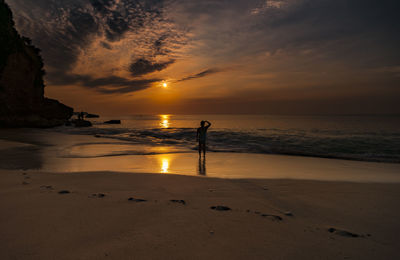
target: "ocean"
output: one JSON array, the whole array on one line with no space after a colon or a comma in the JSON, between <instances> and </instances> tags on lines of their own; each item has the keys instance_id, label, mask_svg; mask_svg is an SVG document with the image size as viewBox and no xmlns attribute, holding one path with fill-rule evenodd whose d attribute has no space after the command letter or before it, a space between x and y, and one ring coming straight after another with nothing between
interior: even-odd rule
<instances>
[{"instance_id":1,"label":"ocean","mask_svg":"<svg viewBox=\"0 0 400 260\"><path fill-rule=\"evenodd\" d=\"M240 178L300 179L330 181L373 182L400 182L400 117L390 116L280 116L258 115L134 115L136 116L90 119L94 127L80 128L67 126L45 129L0 129L0 170L37 171L54 173L111 172L173 174L236 179ZM196 132L201 120L209 120L212 124L208 131L207 150L206 156L199 156L197 151ZM120 119L122 124L110 125L103 122L112 119Z\"/></svg>"},{"instance_id":2,"label":"ocean","mask_svg":"<svg viewBox=\"0 0 400 260\"><path fill-rule=\"evenodd\" d=\"M113 117L122 121L121 125L109 125L102 122L111 118L100 118L92 120L94 126L90 128L61 127L49 130L74 135L90 135L119 141L121 146L119 150L110 150L102 149L100 153L92 156L139 155L169 153L189 153L197 150L196 137L196 130L201 120L209 120L212 124L208 132L208 140L207 144L209 152L268 154L275 154L329 158L381 162L400 163L400 116L283 116L261 115L137 115L128 117Z\"/></svg>"}]
</instances>

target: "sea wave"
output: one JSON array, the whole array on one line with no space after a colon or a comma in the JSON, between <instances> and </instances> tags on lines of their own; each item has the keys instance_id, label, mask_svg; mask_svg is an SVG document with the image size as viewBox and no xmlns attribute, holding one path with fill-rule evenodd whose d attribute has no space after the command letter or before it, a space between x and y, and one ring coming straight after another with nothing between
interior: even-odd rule
<instances>
[{"instance_id":1,"label":"sea wave","mask_svg":"<svg viewBox=\"0 0 400 260\"><path fill-rule=\"evenodd\" d=\"M273 129L264 128L251 130L213 129L208 132L208 150L214 152L256 153L267 154L281 154L357 160L400 163L400 134L396 132L374 132L327 130L314 129L307 131L300 129ZM78 128L64 127L57 130L70 134L93 135L97 137L109 138L131 144L137 144L151 146L174 146L182 148L174 152L182 152L196 150L196 131L192 128L160 128L136 129L120 127L108 127ZM129 151L117 152L101 155L106 156L165 153L161 152L133 150Z\"/></svg>"}]
</instances>

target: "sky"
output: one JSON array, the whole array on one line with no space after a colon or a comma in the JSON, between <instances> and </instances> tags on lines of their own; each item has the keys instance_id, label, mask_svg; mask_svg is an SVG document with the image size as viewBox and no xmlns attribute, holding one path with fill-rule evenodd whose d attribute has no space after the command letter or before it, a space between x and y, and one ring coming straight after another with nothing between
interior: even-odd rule
<instances>
[{"instance_id":1,"label":"sky","mask_svg":"<svg viewBox=\"0 0 400 260\"><path fill-rule=\"evenodd\" d=\"M400 0L201 0L7 0L13 12L17 28L22 35L30 37L35 45L41 49L47 71L45 94L75 108L76 111L85 111L107 115L153 114L204 114L221 113L248 114L400 114L400 21L398 17Z\"/></svg>"}]
</instances>

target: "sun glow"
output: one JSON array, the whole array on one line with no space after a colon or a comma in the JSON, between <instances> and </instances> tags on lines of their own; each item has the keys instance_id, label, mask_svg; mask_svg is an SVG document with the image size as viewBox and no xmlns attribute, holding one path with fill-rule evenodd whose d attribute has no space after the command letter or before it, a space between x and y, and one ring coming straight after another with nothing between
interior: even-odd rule
<instances>
[{"instance_id":1,"label":"sun glow","mask_svg":"<svg viewBox=\"0 0 400 260\"><path fill-rule=\"evenodd\" d=\"M163 88L167 88L168 84L166 83L164 83L162 84Z\"/></svg>"}]
</instances>

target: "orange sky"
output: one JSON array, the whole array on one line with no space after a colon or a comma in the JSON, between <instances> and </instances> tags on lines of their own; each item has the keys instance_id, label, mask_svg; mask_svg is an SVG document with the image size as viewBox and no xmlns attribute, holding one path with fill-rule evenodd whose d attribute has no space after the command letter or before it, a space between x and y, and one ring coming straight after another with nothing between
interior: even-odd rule
<instances>
[{"instance_id":1,"label":"orange sky","mask_svg":"<svg viewBox=\"0 0 400 260\"><path fill-rule=\"evenodd\" d=\"M161 0L132 2L127 0L92 0L85 2L73 0L55 2L48 0L9 0L19 31L33 39L33 43L42 49L47 73L45 94L77 109L110 115L181 113L254 113L303 114L400 113L397 103L400 91L400 62L398 24L394 11L399 2L385 0L386 5L378 5L373 1L354 0L350 3L344 0L332 1L279 0L223 1L173 1Z\"/></svg>"}]
</instances>

